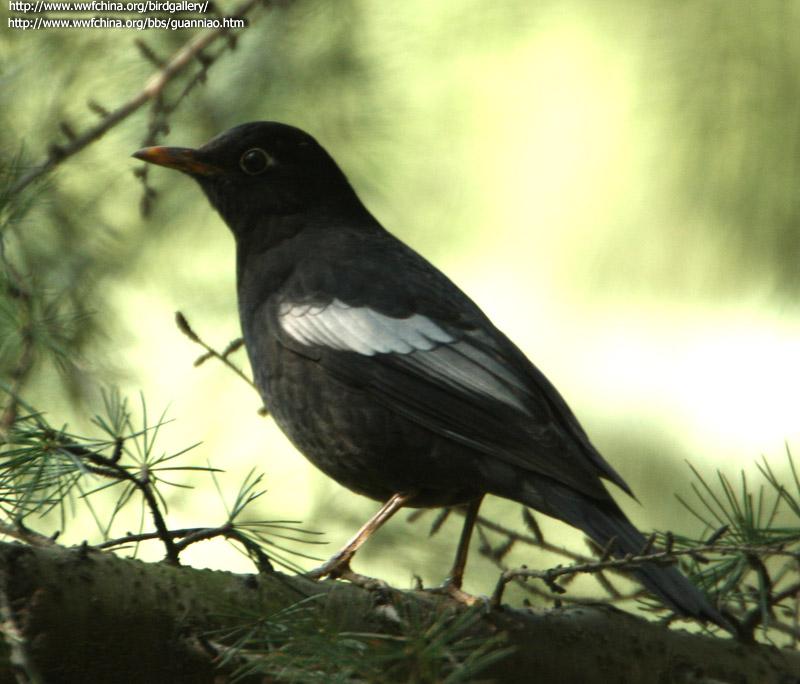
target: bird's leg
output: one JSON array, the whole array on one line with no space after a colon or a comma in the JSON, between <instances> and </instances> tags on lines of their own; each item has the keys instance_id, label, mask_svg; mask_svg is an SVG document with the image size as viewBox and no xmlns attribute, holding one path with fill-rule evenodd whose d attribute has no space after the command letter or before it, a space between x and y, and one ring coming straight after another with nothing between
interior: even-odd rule
<instances>
[{"instance_id":1,"label":"bird's leg","mask_svg":"<svg viewBox=\"0 0 800 684\"><path fill-rule=\"evenodd\" d=\"M467 504L465 518L451 571L442 586L433 590L437 593L445 593L460 602L472 606L476 601L474 597L461 590L471 537L476 523L480 506L482 502L483 495Z\"/></svg>"},{"instance_id":2,"label":"bird's leg","mask_svg":"<svg viewBox=\"0 0 800 684\"><path fill-rule=\"evenodd\" d=\"M467 504L464 522L452 568L445 583L460 590L462 585L463 577L468 555L470 542L477 519L480 506L482 502L483 496L481 496Z\"/></svg>"},{"instance_id":3,"label":"bird's leg","mask_svg":"<svg viewBox=\"0 0 800 684\"><path fill-rule=\"evenodd\" d=\"M342 577L346 579L355 580L366 579L351 570L349 564L351 559L368 538L386 522L415 495L397 493L392 496L356 533L347 543L344 547L321 566L309 572L307 576L313 579L320 579L326 576L333 578Z\"/></svg>"}]
</instances>

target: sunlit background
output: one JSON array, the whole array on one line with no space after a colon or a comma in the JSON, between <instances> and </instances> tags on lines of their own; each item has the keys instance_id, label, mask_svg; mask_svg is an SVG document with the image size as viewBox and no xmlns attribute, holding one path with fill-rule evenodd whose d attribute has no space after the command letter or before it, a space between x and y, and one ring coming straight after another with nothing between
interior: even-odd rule
<instances>
[{"instance_id":1,"label":"sunlit background","mask_svg":"<svg viewBox=\"0 0 800 684\"><path fill-rule=\"evenodd\" d=\"M699 534L703 527L675 501L675 492L691 498L689 461L711 479L717 469L758 479L754 463L764 455L781 472L786 449L800 446L800 191L800 4L717 0L689 3L498 0L409 0L399 3L311 1L279 3L259 16L169 119L168 144L195 146L234 124L263 118L288 122L312 132L342 165L368 207L391 231L423 253L461 285L561 390L606 458L622 473L643 504L618 498L639 526ZM253 466L264 471L267 490L253 516L294 520L324 533L328 546L304 549L322 558L330 554L377 507L319 475L257 411L261 404L252 389L219 364L192 365L201 351L176 329L172 314L180 309L205 340L221 349L238 334L232 238L192 181L169 170L153 169L148 180L158 193L148 219L138 213L143 190L130 155L144 140L148 117L143 110L59 169L20 232L53 290L67 289L90 309L79 372L66 383L49 365L29 385L26 397L58 423L84 425L102 386L117 385L136 405L141 391L153 416L165 409L173 420L159 435L164 451L202 442L190 457L225 470L220 487L231 499L241 479ZM59 122L67 118L78 130L92 121L87 99L112 109L138 90L153 70L133 44L140 38L165 57L191 36L189 32L62 31L21 33L5 27L0 28L0 152L33 164L60 135ZM444 534L427 539L430 514L412 527L400 515L356 560L357 569L407 587L416 573L429 584L443 579L458 523L449 520ZM221 523L225 510L208 475L188 479L195 489L170 491L170 525L177 526ZM186 559L196 565L250 572L250 562L222 543L193 546ZM495 571L477 559L467 574L467 590L488 593ZM521 525L516 505L491 500L483 512L508 525ZM578 534L556 523L544 527L551 540L584 550ZM97 534L87 516L68 538L77 540ZM513 556L513 563L547 564L527 553Z\"/></svg>"}]
</instances>

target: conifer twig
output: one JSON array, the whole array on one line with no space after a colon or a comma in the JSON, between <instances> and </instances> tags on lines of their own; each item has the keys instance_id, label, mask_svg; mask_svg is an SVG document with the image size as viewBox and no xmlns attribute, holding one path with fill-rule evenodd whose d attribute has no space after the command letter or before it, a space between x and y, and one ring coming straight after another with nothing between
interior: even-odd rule
<instances>
[{"instance_id":1,"label":"conifer twig","mask_svg":"<svg viewBox=\"0 0 800 684\"><path fill-rule=\"evenodd\" d=\"M199 57L204 49L229 33L231 29L223 26L195 35L180 48L165 62L164 66L151 76L141 90L117 108L106 113L101 120L81 133L74 133L65 145L50 144L46 159L18 179L11 188L11 194L18 193L35 180L51 170L66 159L76 154L98 139L147 103L159 97L169 83ZM231 16L242 17L246 15L259 5L269 5L269 0L246 0L233 9ZM91 109L97 111L96 104Z\"/></svg>"}]
</instances>

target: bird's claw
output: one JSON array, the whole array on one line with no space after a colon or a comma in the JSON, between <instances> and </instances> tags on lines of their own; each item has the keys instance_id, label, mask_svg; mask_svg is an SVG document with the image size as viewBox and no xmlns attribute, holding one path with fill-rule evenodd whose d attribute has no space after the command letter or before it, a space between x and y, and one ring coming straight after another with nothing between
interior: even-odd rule
<instances>
[{"instance_id":1,"label":"bird's claw","mask_svg":"<svg viewBox=\"0 0 800 684\"><path fill-rule=\"evenodd\" d=\"M383 580L359 574L349 569L344 573L339 574L338 577L369 591L386 591L391 587Z\"/></svg>"},{"instance_id":2,"label":"bird's claw","mask_svg":"<svg viewBox=\"0 0 800 684\"><path fill-rule=\"evenodd\" d=\"M328 577L331 579L336 579L348 573L353 572L350 568L350 557L337 554L331 558L322 565L306 573L306 577L313 580L319 580Z\"/></svg>"},{"instance_id":3,"label":"bird's claw","mask_svg":"<svg viewBox=\"0 0 800 684\"><path fill-rule=\"evenodd\" d=\"M382 580L360 574L353 571L350 566L350 557L341 557L337 555L333 557L321 566L306 573L306 577L313 580L319 580L327 577L331 579L342 579L362 588L369 590L385 590L390 586Z\"/></svg>"},{"instance_id":4,"label":"bird's claw","mask_svg":"<svg viewBox=\"0 0 800 684\"><path fill-rule=\"evenodd\" d=\"M455 581L452 577L448 577L440 586L424 590L432 594L448 596L454 600L467 606L473 606L484 600L480 597L476 597L461 590L460 582Z\"/></svg>"}]
</instances>

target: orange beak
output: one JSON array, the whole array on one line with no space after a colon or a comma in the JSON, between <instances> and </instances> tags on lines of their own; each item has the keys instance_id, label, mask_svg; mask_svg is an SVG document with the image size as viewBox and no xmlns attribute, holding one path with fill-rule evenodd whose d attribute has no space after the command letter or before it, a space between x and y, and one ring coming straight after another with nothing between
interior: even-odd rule
<instances>
[{"instance_id":1,"label":"orange beak","mask_svg":"<svg viewBox=\"0 0 800 684\"><path fill-rule=\"evenodd\" d=\"M199 159L198 151L190 148L170 147L157 146L144 148L137 151L131 156L146 162L178 170L193 176L212 176L221 173L222 169Z\"/></svg>"}]
</instances>

